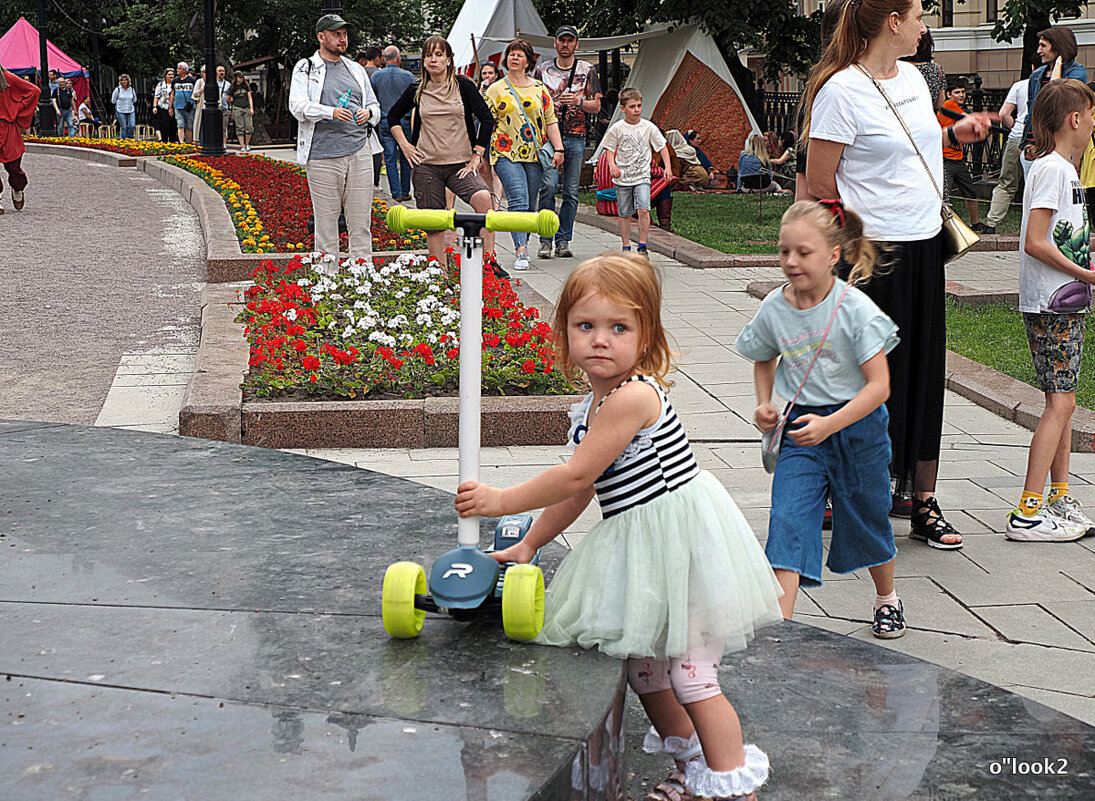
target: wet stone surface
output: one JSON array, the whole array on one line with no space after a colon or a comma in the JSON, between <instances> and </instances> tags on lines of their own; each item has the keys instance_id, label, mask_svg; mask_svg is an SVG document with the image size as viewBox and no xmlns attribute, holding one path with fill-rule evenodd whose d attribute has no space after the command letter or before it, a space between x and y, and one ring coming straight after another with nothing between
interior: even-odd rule
<instances>
[{"instance_id":1,"label":"wet stone surface","mask_svg":"<svg viewBox=\"0 0 1095 801\"><path fill-rule=\"evenodd\" d=\"M592 653L511 643L493 622L464 623L430 614L420 639L394 642L382 630L379 598L385 566L403 558L427 564L456 540L450 495L397 478L278 451L111 429L0 420L0 800L68 798L461 799L574 799L643 796L669 771L667 759L640 751L646 723L633 695L624 709L620 663ZM867 643L792 622L764 629L746 652L725 657L719 680L741 716L746 738L769 753L773 772L760 797L765 801L812 799L1090 799L1095 781L1095 729L1055 710L949 669ZM544 551L549 576L564 552L554 545Z\"/></svg>"},{"instance_id":2,"label":"wet stone surface","mask_svg":"<svg viewBox=\"0 0 1095 801\"><path fill-rule=\"evenodd\" d=\"M395 560L429 561L455 544L455 518L449 494L364 470L270 450L110 429L0 421L0 676L0 798L367 798L436 799L602 798L603 791L586 787L587 761L617 765L623 699L620 662L593 653L512 643L493 620L465 624L431 614L419 639L397 642L384 633L379 613L384 568ZM556 545L544 551L549 574L564 552Z\"/></svg>"}]
</instances>

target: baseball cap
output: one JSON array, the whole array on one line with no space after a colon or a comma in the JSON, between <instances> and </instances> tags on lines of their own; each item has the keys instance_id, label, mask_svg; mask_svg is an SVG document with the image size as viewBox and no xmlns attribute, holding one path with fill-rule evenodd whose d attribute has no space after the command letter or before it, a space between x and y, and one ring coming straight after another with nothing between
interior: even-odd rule
<instances>
[{"instance_id":1,"label":"baseball cap","mask_svg":"<svg viewBox=\"0 0 1095 801\"><path fill-rule=\"evenodd\" d=\"M349 24L339 14L326 14L317 20L316 29L317 34L324 31L335 30L344 27L349 27Z\"/></svg>"},{"instance_id":2,"label":"baseball cap","mask_svg":"<svg viewBox=\"0 0 1095 801\"><path fill-rule=\"evenodd\" d=\"M558 39L568 35L577 39L579 38L577 29L571 25L565 25L558 28L555 34L555 38Z\"/></svg>"}]
</instances>

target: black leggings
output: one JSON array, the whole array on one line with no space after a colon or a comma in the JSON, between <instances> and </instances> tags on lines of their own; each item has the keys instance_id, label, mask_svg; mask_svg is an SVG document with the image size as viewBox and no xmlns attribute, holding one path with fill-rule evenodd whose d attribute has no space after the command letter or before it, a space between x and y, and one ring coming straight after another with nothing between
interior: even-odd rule
<instances>
[{"instance_id":1,"label":"black leggings","mask_svg":"<svg viewBox=\"0 0 1095 801\"><path fill-rule=\"evenodd\" d=\"M893 453L891 473L903 487L925 492L934 490L941 441L945 380L946 339L945 322L945 278L941 234L931 239L917 241L880 243L882 266L862 289L897 325L901 341L888 355L891 391L887 404Z\"/></svg>"}]
</instances>

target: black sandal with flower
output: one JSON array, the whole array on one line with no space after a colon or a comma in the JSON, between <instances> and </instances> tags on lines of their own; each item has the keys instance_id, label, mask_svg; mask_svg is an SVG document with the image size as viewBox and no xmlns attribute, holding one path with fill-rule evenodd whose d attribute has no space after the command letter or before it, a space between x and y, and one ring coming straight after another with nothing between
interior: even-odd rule
<instances>
[{"instance_id":1,"label":"black sandal with flower","mask_svg":"<svg viewBox=\"0 0 1095 801\"><path fill-rule=\"evenodd\" d=\"M924 499L914 497L909 538L925 542L930 547L943 550L957 550L963 547L962 535L945 520L934 496Z\"/></svg>"}]
</instances>

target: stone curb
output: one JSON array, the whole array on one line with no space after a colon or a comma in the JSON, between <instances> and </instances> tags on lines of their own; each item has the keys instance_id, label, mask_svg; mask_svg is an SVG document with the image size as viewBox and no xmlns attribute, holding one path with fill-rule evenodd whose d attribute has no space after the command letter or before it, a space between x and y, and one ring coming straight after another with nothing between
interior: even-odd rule
<instances>
[{"instance_id":1,"label":"stone curb","mask_svg":"<svg viewBox=\"0 0 1095 801\"><path fill-rule=\"evenodd\" d=\"M25 142L27 153L69 157L88 162L105 164L119 167L128 168L137 166L138 160L145 157L130 156L109 151L59 144L51 144L35 142Z\"/></svg>"},{"instance_id":2,"label":"stone curb","mask_svg":"<svg viewBox=\"0 0 1095 801\"><path fill-rule=\"evenodd\" d=\"M457 447L458 443L458 399L449 397L408 400L284 402L243 402L241 386L248 368L249 346L236 319L239 303L234 287L211 285L203 289L200 343L195 371L188 383L179 419L180 435L275 448L398 448ZM483 397L481 446L554 445L565 440L570 423L569 409L581 396ZM522 282L517 288L521 301L550 315L551 303Z\"/></svg>"},{"instance_id":3,"label":"stone curb","mask_svg":"<svg viewBox=\"0 0 1095 801\"><path fill-rule=\"evenodd\" d=\"M241 384L248 369L249 347L242 334L242 327L234 322L239 303L233 288L221 285L208 285L203 289L200 340L194 372L188 382L179 416L179 435L236 443L242 443Z\"/></svg>"},{"instance_id":4,"label":"stone curb","mask_svg":"<svg viewBox=\"0 0 1095 801\"><path fill-rule=\"evenodd\" d=\"M106 151L52 144L27 143L28 151L50 155L59 155L90 162L112 164L121 167L135 167L177 192L191 205L199 219L206 245L207 282L213 284L249 281L255 267L267 260L282 269L295 257L302 254L289 252L255 253L243 253L234 223L221 195L201 178L183 169L159 160L156 156L133 157ZM404 253L424 254L426 251L387 251L374 254L381 259L393 259Z\"/></svg>"},{"instance_id":5,"label":"stone curb","mask_svg":"<svg viewBox=\"0 0 1095 801\"><path fill-rule=\"evenodd\" d=\"M652 225L648 245L651 251L670 257L690 267L698 269L738 268L779 268L778 256L774 254L727 254L672 233L666 232ZM579 204L575 220L610 233L618 233L618 218L602 216L593 208L587 205ZM1018 237L1005 235L982 235L978 243L974 246L973 251L1018 251ZM632 221L632 230L637 232L637 223Z\"/></svg>"},{"instance_id":6,"label":"stone curb","mask_svg":"<svg viewBox=\"0 0 1095 801\"><path fill-rule=\"evenodd\" d=\"M1036 430L1044 409L1044 394L1039 390L1008 375L948 350L946 356L945 387L988 410L1031 431ZM1077 406L1073 415L1072 452L1095 452L1095 411ZM1017 293L1003 292L985 292L974 290L956 282L947 282L947 293L955 297L961 302L976 306L992 302L1010 302L1017 306ZM754 282L748 285L747 293L760 300L783 282ZM952 294L955 289L963 290L966 294L962 296Z\"/></svg>"}]
</instances>

